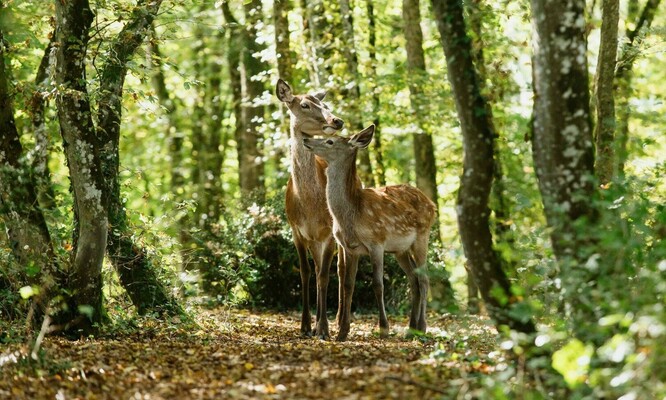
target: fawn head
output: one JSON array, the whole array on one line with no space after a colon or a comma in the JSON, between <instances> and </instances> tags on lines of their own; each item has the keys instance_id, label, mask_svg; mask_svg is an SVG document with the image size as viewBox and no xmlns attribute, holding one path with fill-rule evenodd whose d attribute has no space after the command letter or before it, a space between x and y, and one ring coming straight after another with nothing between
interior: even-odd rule
<instances>
[{"instance_id":1,"label":"fawn head","mask_svg":"<svg viewBox=\"0 0 666 400\"><path fill-rule=\"evenodd\" d=\"M316 155L331 163L337 160L343 159L351 155L355 155L358 149L362 149L367 148L372 140L375 130L375 125L373 124L358 133L348 138L336 135L322 138L304 138L303 143L305 147Z\"/></svg>"},{"instance_id":2,"label":"fawn head","mask_svg":"<svg viewBox=\"0 0 666 400\"><path fill-rule=\"evenodd\" d=\"M333 134L343 128L344 124L343 120L334 115L327 104L323 102L326 92L319 92L313 95L294 95L290 86L284 80L279 79L276 86L276 95L281 102L285 103L290 111L292 120L292 125L297 130L308 136Z\"/></svg>"}]
</instances>

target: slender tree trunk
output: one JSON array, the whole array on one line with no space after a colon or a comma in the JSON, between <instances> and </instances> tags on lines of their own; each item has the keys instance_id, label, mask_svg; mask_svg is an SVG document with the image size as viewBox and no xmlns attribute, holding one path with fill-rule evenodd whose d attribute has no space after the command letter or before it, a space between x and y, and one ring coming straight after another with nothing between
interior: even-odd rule
<instances>
[{"instance_id":1,"label":"slender tree trunk","mask_svg":"<svg viewBox=\"0 0 666 400\"><path fill-rule=\"evenodd\" d=\"M619 12L619 0L602 0L602 18L600 46L597 64L595 92L597 117L594 132L594 136L596 140L596 160L595 171L600 184L607 184L613 179L615 162L614 146L615 132L616 125L614 91L614 77L616 64Z\"/></svg>"},{"instance_id":2,"label":"slender tree trunk","mask_svg":"<svg viewBox=\"0 0 666 400\"><path fill-rule=\"evenodd\" d=\"M45 50L38 69L35 80L35 90L30 103L31 118L35 141L34 149L28 157L31 159L33 179L37 190L40 206L46 210L52 210L56 207L55 200L55 192L51 180L51 173L48 165L49 157L49 135L47 126L45 120L45 111L47 102L43 93L47 91L51 64L54 59L51 55L54 48L55 35L53 35Z\"/></svg>"},{"instance_id":3,"label":"slender tree trunk","mask_svg":"<svg viewBox=\"0 0 666 400\"><path fill-rule=\"evenodd\" d=\"M288 16L292 6L290 0L275 0L273 10L273 20L275 28L275 37L277 61L278 73L278 77L287 82L292 82L293 68L293 59L291 51L291 47ZM286 156L286 146L276 146L274 159L279 176L278 185L285 186L288 177L288 173L281 173L281 162ZM287 107L281 102L279 102L280 115L279 136L285 138L289 137L289 121Z\"/></svg>"},{"instance_id":4,"label":"slender tree trunk","mask_svg":"<svg viewBox=\"0 0 666 400\"><path fill-rule=\"evenodd\" d=\"M379 115L381 106L379 94L379 89L377 83L377 65L378 63L376 51L376 21L374 13L374 9L373 0L366 0L366 4L368 19L368 28L369 32L368 47L370 62L370 81L372 97L373 123L376 126L373 144L373 151L375 159L375 166L374 175L376 179L374 183L378 186L386 186L385 167L383 159L382 140L382 136L380 126L380 119Z\"/></svg>"},{"instance_id":5,"label":"slender tree trunk","mask_svg":"<svg viewBox=\"0 0 666 400\"><path fill-rule=\"evenodd\" d=\"M192 159L191 170L191 180L195 189L191 192L192 199L196 201L196 206L193 215L187 214L182 218L184 236L182 241L183 247L190 250L196 247L195 241L191 236L191 229L198 230L203 224L206 205L206 201L203 189L205 178L205 159L208 148L206 125L207 118L206 101L206 88L202 85L196 85L194 103L192 112L193 122L191 126ZM208 75L208 70L211 60L206 51L208 37L211 31L203 25L197 25L194 30L194 35L196 44L193 50L196 58L193 62L194 74L197 81L206 82ZM204 2L200 4L197 15L202 16L206 14L208 5ZM191 260L187 260L185 265L189 265Z\"/></svg>"},{"instance_id":6,"label":"slender tree trunk","mask_svg":"<svg viewBox=\"0 0 666 400\"><path fill-rule=\"evenodd\" d=\"M267 68L264 62L260 60L256 54L263 50L264 46L258 42L258 31L257 27L263 20L262 4L261 0L253 0L244 3L245 16L246 22L244 37L245 40L242 59L244 75L243 114L244 123L243 140L243 162L240 166L240 190L246 194L252 193L258 201L262 202L265 194L264 175L264 163L261 148L263 144L263 138L260 128L264 121L265 106L256 103L262 95L265 89L264 83L260 76Z\"/></svg>"},{"instance_id":7,"label":"slender tree trunk","mask_svg":"<svg viewBox=\"0 0 666 400\"><path fill-rule=\"evenodd\" d=\"M155 268L144 249L134 242L122 200L118 176L120 160L119 149L123 90L128 61L133 57L137 49L144 41L150 29L152 21L161 4L161 0L151 1L145 0L139 2L130 19L112 43L110 54L114 55L107 59L101 72L100 89L102 94L98 106L98 133L103 143L101 155L104 162L102 169L105 176L109 223L107 250L110 259L117 271L121 282L140 314L149 312L168 313L176 313L180 311L178 305L170 297L157 277Z\"/></svg>"},{"instance_id":8,"label":"slender tree trunk","mask_svg":"<svg viewBox=\"0 0 666 400\"><path fill-rule=\"evenodd\" d=\"M311 73L311 79L314 83L314 86L319 88L325 86L333 75L333 63L331 62L334 52L333 34L330 32L338 32L338 27L331 23L326 17L328 15L334 15L337 10L331 9L327 10L323 0L301 0L301 6L304 17L304 32L308 34L309 38L306 45L309 46L308 51L308 67ZM328 3L334 8L335 3Z\"/></svg>"},{"instance_id":9,"label":"slender tree trunk","mask_svg":"<svg viewBox=\"0 0 666 400\"><path fill-rule=\"evenodd\" d=\"M629 122L630 110L629 99L631 96L631 84L633 73L633 63L639 52L638 46L640 34L643 30L650 27L661 0L648 0L634 25L636 27L632 30L627 30L627 42L622 46L616 69L615 78L617 101L618 105L617 110L618 117L617 121L616 144L617 173L620 178L624 178L625 174L625 166L628 155L629 127ZM638 4L632 0L630 3L630 13L629 17L635 17L634 13L638 10Z\"/></svg>"},{"instance_id":10,"label":"slender tree trunk","mask_svg":"<svg viewBox=\"0 0 666 400\"><path fill-rule=\"evenodd\" d=\"M58 45L56 56L56 82L60 89L57 98L58 114L74 198L74 210L78 225L74 233L75 242L70 273L68 310L59 318L70 323L70 330L81 329L84 334L93 330L93 324L103 321L102 286L101 268L106 248L108 221L107 200L100 151L103 144L97 135L93 124L89 99L86 84L86 50L89 39L89 31L94 15L87 0L73 0L67 2L55 1L56 15L56 38Z\"/></svg>"},{"instance_id":11,"label":"slender tree trunk","mask_svg":"<svg viewBox=\"0 0 666 400\"><path fill-rule=\"evenodd\" d=\"M454 94L456 106L462 129L464 153L463 171L458 197L458 222L464 250L468 263L490 315L495 321L497 326L506 325L513 329L528 333L536 331L533 322L529 319L518 319L510 314L511 306L518 301L512 296L510 283L502 268L500 257L493 248L492 234L490 230L488 201L493 180L494 128L485 114L489 108L485 99L480 92L479 80L473 63L471 43L465 29L462 1L454 0L432 0L433 8L442 45L446 56L449 80Z\"/></svg>"},{"instance_id":12,"label":"slender tree trunk","mask_svg":"<svg viewBox=\"0 0 666 400\"><path fill-rule=\"evenodd\" d=\"M148 52L149 60L153 67L151 78L152 84L158 99L159 103L162 107L168 122L166 135L169 148L171 184L170 182L171 193L174 195L176 202L181 202L183 195L184 178L183 169L183 158L182 149L184 137L180 130L176 121L177 109L177 101L172 97L167 88L166 81L163 69L163 58L159 47L159 43L154 26L151 25L150 36L148 43Z\"/></svg>"},{"instance_id":13,"label":"slender tree trunk","mask_svg":"<svg viewBox=\"0 0 666 400\"><path fill-rule=\"evenodd\" d=\"M358 69L358 58L355 46L354 23L352 10L350 4L350 0L340 0L339 3L342 22L342 31L345 45L341 48L347 69L346 101L348 105L347 120L352 132L360 132L364 127L362 112L360 105L361 94L359 82L360 76ZM358 156L358 167L359 176L366 185L371 185L374 181L369 152L361 152Z\"/></svg>"},{"instance_id":14,"label":"slender tree trunk","mask_svg":"<svg viewBox=\"0 0 666 400\"><path fill-rule=\"evenodd\" d=\"M227 62L229 70L229 80L232 96L234 117L235 121L234 138L236 142L236 146L239 169L245 162L244 158L245 150L244 133L246 129L244 125L245 121L243 115L242 100L243 102L241 75L241 51L244 41L240 25L230 10L228 2L222 2L222 8L226 25L229 30L229 34L227 50Z\"/></svg>"},{"instance_id":15,"label":"slender tree trunk","mask_svg":"<svg viewBox=\"0 0 666 400\"><path fill-rule=\"evenodd\" d=\"M202 214L204 228L209 229L210 225L218 221L223 207L223 195L221 175L225 152L225 148L221 146L223 142L222 124L226 110L227 103L221 95L222 73L222 61L223 35L216 35L208 71L209 75L208 80L206 102L208 113L206 120L207 134L206 142L207 146L203 151L203 159L202 191L203 195L202 204Z\"/></svg>"},{"instance_id":16,"label":"slender tree trunk","mask_svg":"<svg viewBox=\"0 0 666 400\"><path fill-rule=\"evenodd\" d=\"M278 73L279 77L287 82L291 82L292 76L292 66L293 64L290 46L290 38L288 14L291 8L290 0L275 0L273 10L273 19L275 27L275 36L277 59Z\"/></svg>"},{"instance_id":17,"label":"slender tree trunk","mask_svg":"<svg viewBox=\"0 0 666 400\"><path fill-rule=\"evenodd\" d=\"M410 99L416 118L419 131L413 134L413 139L416 179L416 186L421 190L437 205L438 199L436 180L436 169L432 136L425 126L424 119L428 112L428 102L421 88L426 80L426 67L423 49L423 37L420 24L421 20L419 8L419 0L403 0L403 9L404 31L406 40L408 81L410 93ZM436 222L435 226L438 240L441 236L439 229L439 222Z\"/></svg>"}]
</instances>

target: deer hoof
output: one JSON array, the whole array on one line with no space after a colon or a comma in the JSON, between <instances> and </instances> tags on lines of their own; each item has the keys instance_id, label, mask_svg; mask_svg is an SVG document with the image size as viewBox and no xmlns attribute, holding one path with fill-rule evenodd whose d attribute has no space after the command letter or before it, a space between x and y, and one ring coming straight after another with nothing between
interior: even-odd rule
<instances>
[{"instance_id":1,"label":"deer hoof","mask_svg":"<svg viewBox=\"0 0 666 400\"><path fill-rule=\"evenodd\" d=\"M389 329L387 328L380 328L379 333L379 337L382 338L387 338L389 335Z\"/></svg>"}]
</instances>

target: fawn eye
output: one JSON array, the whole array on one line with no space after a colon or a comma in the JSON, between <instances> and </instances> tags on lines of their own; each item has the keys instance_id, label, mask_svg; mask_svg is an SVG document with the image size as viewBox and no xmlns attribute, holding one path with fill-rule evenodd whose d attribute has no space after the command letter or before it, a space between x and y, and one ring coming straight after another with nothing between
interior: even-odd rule
<instances>
[{"instance_id":1,"label":"fawn eye","mask_svg":"<svg viewBox=\"0 0 666 400\"><path fill-rule=\"evenodd\" d=\"M328 145L333 145L334 143L335 142L331 139L327 139L325 143Z\"/></svg>"},{"instance_id":2,"label":"fawn eye","mask_svg":"<svg viewBox=\"0 0 666 400\"><path fill-rule=\"evenodd\" d=\"M311 107L306 103L301 103L301 107L304 109L308 109Z\"/></svg>"}]
</instances>

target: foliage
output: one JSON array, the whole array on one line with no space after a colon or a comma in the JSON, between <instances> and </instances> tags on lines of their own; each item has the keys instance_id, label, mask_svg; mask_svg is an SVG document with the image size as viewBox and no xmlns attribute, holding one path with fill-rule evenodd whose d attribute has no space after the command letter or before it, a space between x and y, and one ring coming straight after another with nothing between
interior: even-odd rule
<instances>
[{"instance_id":1,"label":"foliage","mask_svg":"<svg viewBox=\"0 0 666 400\"><path fill-rule=\"evenodd\" d=\"M300 279L298 260L291 237L291 232L285 219L283 193L269 198L261 207L254 202L246 208L246 212L241 218L227 214L221 223L194 233L197 246L190 258L199 267L189 270L196 274L196 270L201 271L201 276L194 279L201 286L198 291L194 287L191 295L204 294L209 304L241 304L289 310L297 308L301 305ZM388 310L403 311L408 303L406 277L393 257L387 256L385 264L385 297ZM359 266L358 281L354 296L354 309L374 310L376 302L372 285L372 269L368 259L363 259ZM333 259L331 270L331 279L329 283L328 302L333 310L337 305L337 258ZM314 264L310 259L312 271L310 297L315 299Z\"/></svg>"}]
</instances>

